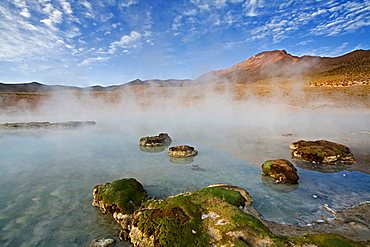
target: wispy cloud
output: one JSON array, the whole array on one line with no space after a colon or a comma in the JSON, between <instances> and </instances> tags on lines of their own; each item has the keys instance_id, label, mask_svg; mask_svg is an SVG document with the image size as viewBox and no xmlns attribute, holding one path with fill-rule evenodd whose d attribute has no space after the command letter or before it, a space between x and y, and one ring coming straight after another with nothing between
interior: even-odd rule
<instances>
[{"instance_id":1,"label":"wispy cloud","mask_svg":"<svg viewBox=\"0 0 370 247\"><path fill-rule=\"evenodd\" d=\"M73 13L73 11L70 3L66 0L59 0L61 6L62 6L64 13L68 15L72 15Z\"/></svg>"},{"instance_id":2,"label":"wispy cloud","mask_svg":"<svg viewBox=\"0 0 370 247\"><path fill-rule=\"evenodd\" d=\"M58 24L62 23L63 18L63 14L60 10L56 9L54 9L50 14L48 17L48 18L40 20L41 23L43 23L51 28L55 29L55 25Z\"/></svg>"},{"instance_id":3,"label":"wispy cloud","mask_svg":"<svg viewBox=\"0 0 370 247\"><path fill-rule=\"evenodd\" d=\"M90 58L87 58L82 61L79 65L82 66L87 66L93 63L97 62L101 62L106 61L110 59L109 57L94 57Z\"/></svg>"},{"instance_id":4,"label":"wispy cloud","mask_svg":"<svg viewBox=\"0 0 370 247\"><path fill-rule=\"evenodd\" d=\"M246 0L244 6L246 9L246 15L252 17L257 16L258 14L257 9L263 7L263 0Z\"/></svg>"},{"instance_id":5,"label":"wispy cloud","mask_svg":"<svg viewBox=\"0 0 370 247\"><path fill-rule=\"evenodd\" d=\"M120 7L127 8L133 5L138 4L139 0L124 0L120 3Z\"/></svg>"}]
</instances>

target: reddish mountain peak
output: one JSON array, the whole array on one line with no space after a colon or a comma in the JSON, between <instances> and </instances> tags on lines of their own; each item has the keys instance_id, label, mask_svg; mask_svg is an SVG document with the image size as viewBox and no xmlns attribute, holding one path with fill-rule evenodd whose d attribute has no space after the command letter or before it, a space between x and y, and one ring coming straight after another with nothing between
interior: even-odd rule
<instances>
[{"instance_id":1,"label":"reddish mountain peak","mask_svg":"<svg viewBox=\"0 0 370 247\"><path fill-rule=\"evenodd\" d=\"M238 64L227 69L216 72L219 75L223 76L228 75L236 71L242 70L255 71L261 69L261 68L271 64L278 63L282 65L286 65L294 63L300 60L300 57L293 56L284 50L275 50L271 51L265 51L251 57L245 60Z\"/></svg>"}]
</instances>

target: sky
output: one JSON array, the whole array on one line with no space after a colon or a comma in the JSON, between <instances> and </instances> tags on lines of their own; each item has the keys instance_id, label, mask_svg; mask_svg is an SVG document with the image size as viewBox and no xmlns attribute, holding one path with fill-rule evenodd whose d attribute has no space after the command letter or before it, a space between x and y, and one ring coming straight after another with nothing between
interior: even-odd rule
<instances>
[{"instance_id":1,"label":"sky","mask_svg":"<svg viewBox=\"0 0 370 247\"><path fill-rule=\"evenodd\" d=\"M238 63L260 52L268 50L283 49L294 55L337 56L356 49L370 49L370 0L358 1L306 0L162 0L0 0L0 81L9 83L37 81L47 84L75 85L80 86L121 84L136 79L194 79L206 72L226 68Z\"/></svg>"}]
</instances>

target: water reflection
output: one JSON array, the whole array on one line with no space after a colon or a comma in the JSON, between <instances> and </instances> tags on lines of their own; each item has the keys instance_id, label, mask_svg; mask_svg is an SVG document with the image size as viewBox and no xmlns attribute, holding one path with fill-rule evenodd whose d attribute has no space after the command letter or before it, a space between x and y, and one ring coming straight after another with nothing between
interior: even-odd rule
<instances>
[{"instance_id":1,"label":"water reflection","mask_svg":"<svg viewBox=\"0 0 370 247\"><path fill-rule=\"evenodd\" d=\"M324 164L307 162L296 160L294 160L294 164L299 167L306 170L310 170L325 173L335 173L340 172L346 170L348 170L348 168L351 168L351 165L341 164L334 164L336 165L330 164Z\"/></svg>"},{"instance_id":2,"label":"water reflection","mask_svg":"<svg viewBox=\"0 0 370 247\"><path fill-rule=\"evenodd\" d=\"M264 186L265 186L268 188L278 192L287 193L297 190L299 186L298 184L288 184L274 183L274 179L268 176L265 176L261 175L261 180Z\"/></svg>"},{"instance_id":3,"label":"water reflection","mask_svg":"<svg viewBox=\"0 0 370 247\"><path fill-rule=\"evenodd\" d=\"M178 158L170 157L169 161L174 164L190 164L194 162L194 157Z\"/></svg>"},{"instance_id":4,"label":"water reflection","mask_svg":"<svg viewBox=\"0 0 370 247\"><path fill-rule=\"evenodd\" d=\"M143 146L139 146L140 150L144 152L151 153L160 153L164 151L169 147L167 146L159 146L153 147Z\"/></svg>"}]
</instances>

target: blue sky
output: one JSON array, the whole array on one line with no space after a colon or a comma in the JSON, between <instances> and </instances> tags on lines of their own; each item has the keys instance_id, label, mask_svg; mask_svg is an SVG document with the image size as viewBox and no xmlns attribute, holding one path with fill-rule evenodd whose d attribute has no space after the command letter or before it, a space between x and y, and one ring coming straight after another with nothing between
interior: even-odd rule
<instances>
[{"instance_id":1,"label":"blue sky","mask_svg":"<svg viewBox=\"0 0 370 247\"><path fill-rule=\"evenodd\" d=\"M355 49L370 49L370 1L294 0L181 0L69 0L0 0L0 82L11 82L38 81L48 84L57 84L85 86L98 84L102 85L121 84L137 78L143 79L195 78L206 72L231 66L261 51L279 49L285 49L293 55L305 55L336 56Z\"/></svg>"}]
</instances>

